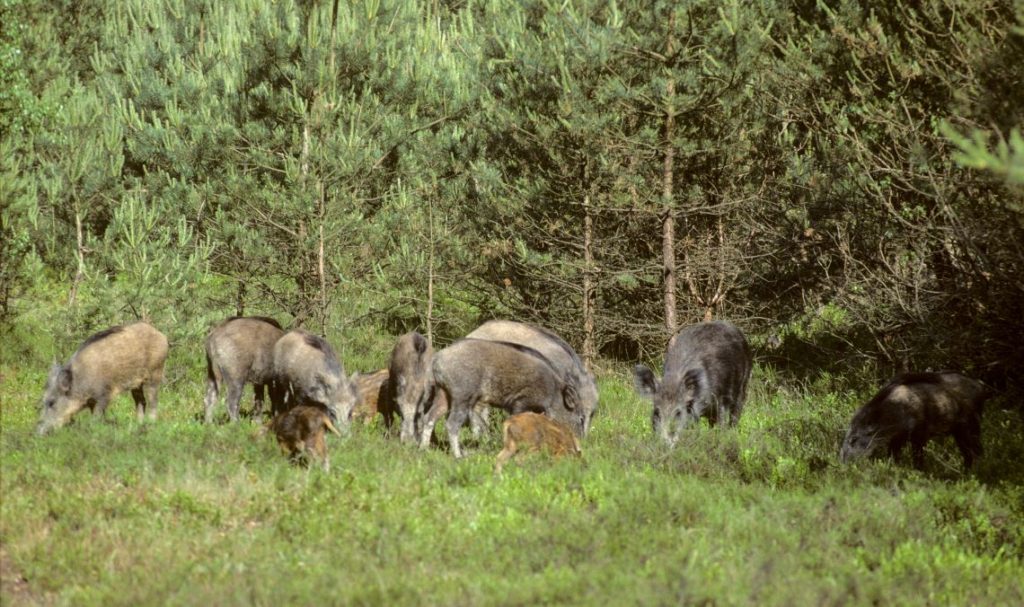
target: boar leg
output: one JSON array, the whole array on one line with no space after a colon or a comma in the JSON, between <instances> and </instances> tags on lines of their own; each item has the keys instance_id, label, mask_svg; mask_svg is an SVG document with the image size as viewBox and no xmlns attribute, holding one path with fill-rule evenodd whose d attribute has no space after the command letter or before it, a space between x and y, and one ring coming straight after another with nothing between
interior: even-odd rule
<instances>
[{"instance_id":1,"label":"boar leg","mask_svg":"<svg viewBox=\"0 0 1024 607\"><path fill-rule=\"evenodd\" d=\"M923 469L924 465L924 448L928 437L922 432L914 432L910 437L912 461L915 468L919 470Z\"/></svg>"},{"instance_id":2,"label":"boar leg","mask_svg":"<svg viewBox=\"0 0 1024 607\"><path fill-rule=\"evenodd\" d=\"M158 404L159 381L150 381L143 386L143 389L145 397L145 407L149 420L155 420L157 416Z\"/></svg>"},{"instance_id":3,"label":"boar leg","mask_svg":"<svg viewBox=\"0 0 1024 607\"><path fill-rule=\"evenodd\" d=\"M449 412L449 401L447 395L443 389L438 389L435 394L429 411L425 414L423 419L420 440L420 448L426 448L429 446L435 424L444 415Z\"/></svg>"},{"instance_id":4,"label":"boar leg","mask_svg":"<svg viewBox=\"0 0 1024 607\"><path fill-rule=\"evenodd\" d=\"M503 467L517 452L517 444L514 439L506 438L505 442L505 446L496 458L495 471L496 474L501 474Z\"/></svg>"},{"instance_id":5,"label":"boar leg","mask_svg":"<svg viewBox=\"0 0 1024 607\"><path fill-rule=\"evenodd\" d=\"M901 453L908 440L908 435L904 434L898 434L890 440L888 447L889 454L893 461L898 464L901 459Z\"/></svg>"},{"instance_id":6,"label":"boar leg","mask_svg":"<svg viewBox=\"0 0 1024 607\"><path fill-rule=\"evenodd\" d=\"M329 471L329 463L327 449L325 442L323 430L317 432L306 442L307 453L311 453L316 460L320 463L324 471Z\"/></svg>"},{"instance_id":7,"label":"boar leg","mask_svg":"<svg viewBox=\"0 0 1024 607\"><path fill-rule=\"evenodd\" d=\"M473 438L479 441L488 427L490 407L482 407L478 406L473 408L470 417L470 422Z\"/></svg>"},{"instance_id":8,"label":"boar leg","mask_svg":"<svg viewBox=\"0 0 1024 607\"><path fill-rule=\"evenodd\" d=\"M252 413L253 418L258 418L262 416L265 392L265 384L261 383L256 383L253 385L254 395L254 407Z\"/></svg>"},{"instance_id":9,"label":"boar leg","mask_svg":"<svg viewBox=\"0 0 1024 607\"><path fill-rule=\"evenodd\" d=\"M110 395L106 393L105 395L98 397L94 400L93 409L94 414L97 414L105 417L106 410L109 403Z\"/></svg>"},{"instance_id":10,"label":"boar leg","mask_svg":"<svg viewBox=\"0 0 1024 607\"><path fill-rule=\"evenodd\" d=\"M973 465L975 459L982 454L982 446L980 438L980 423L977 418L973 418L953 429L953 435L958 448L963 458L965 470L969 470Z\"/></svg>"},{"instance_id":11,"label":"boar leg","mask_svg":"<svg viewBox=\"0 0 1024 607\"><path fill-rule=\"evenodd\" d=\"M285 390L283 382L276 380L272 380L268 385L268 391L271 404L271 418L284 410Z\"/></svg>"},{"instance_id":12,"label":"boar leg","mask_svg":"<svg viewBox=\"0 0 1024 607\"><path fill-rule=\"evenodd\" d=\"M204 400L204 419L206 424L212 423L213 419L213 410L219 398L219 392L217 382L215 378L211 376L208 378L206 394Z\"/></svg>"},{"instance_id":13,"label":"boar leg","mask_svg":"<svg viewBox=\"0 0 1024 607\"><path fill-rule=\"evenodd\" d=\"M471 413L471 407L462 406L460 407L454 407L450 410L446 424L446 428L449 442L453 456L457 459L463 456L460 444L459 433L462 427L466 422Z\"/></svg>"},{"instance_id":14,"label":"boar leg","mask_svg":"<svg viewBox=\"0 0 1024 607\"><path fill-rule=\"evenodd\" d=\"M718 425L724 427L727 425L732 426L733 424L727 403L723 401L719 401L716 410L717 419L714 425Z\"/></svg>"},{"instance_id":15,"label":"boar leg","mask_svg":"<svg viewBox=\"0 0 1024 607\"><path fill-rule=\"evenodd\" d=\"M131 394L135 403L136 407L137 420L141 422L145 419L146 399L142 387L139 387L132 390Z\"/></svg>"},{"instance_id":16,"label":"boar leg","mask_svg":"<svg viewBox=\"0 0 1024 607\"><path fill-rule=\"evenodd\" d=\"M237 422L239 418L239 411L242 392L244 388L244 381L240 381L230 377L228 380L228 388L226 401L229 417L231 422Z\"/></svg>"}]
</instances>

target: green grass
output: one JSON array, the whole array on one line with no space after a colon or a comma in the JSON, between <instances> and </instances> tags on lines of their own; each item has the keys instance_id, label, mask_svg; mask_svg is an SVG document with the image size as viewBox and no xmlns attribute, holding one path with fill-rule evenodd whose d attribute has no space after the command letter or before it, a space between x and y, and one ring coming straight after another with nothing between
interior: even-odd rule
<instances>
[{"instance_id":1,"label":"green grass","mask_svg":"<svg viewBox=\"0 0 1024 607\"><path fill-rule=\"evenodd\" d=\"M157 423L137 424L128 396L111 403L107 422L81 415L72 426L42 439L32 434L45 368L0 367L0 563L2 604L149 605L350 604L354 605L687 604L1024 604L1024 469L1020 419L993 406L985 421L986 455L973 474L963 475L951 440L930 446L925 472L879 460L841 468L835 458L844 425L865 395L830 386L784 387L771 373L757 369L751 399L738 429L693 429L671 451L650 441L647 404L635 397L625 372L601 378L601 409L581 460L535 456L515 461L499 479L491 472L498 438L487 438L459 462L439 448L422 451L384 439L377 428L356 429L348 439L329 438L332 471L292 467L268 437L256 438L257 424L203 426L196 421L202 407L202 370L172 358Z\"/></svg>"}]
</instances>

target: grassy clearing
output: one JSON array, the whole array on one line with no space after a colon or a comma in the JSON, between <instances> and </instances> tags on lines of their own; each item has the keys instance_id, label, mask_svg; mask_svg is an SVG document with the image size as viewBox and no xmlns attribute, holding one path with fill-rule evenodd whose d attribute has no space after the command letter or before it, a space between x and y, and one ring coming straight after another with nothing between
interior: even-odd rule
<instances>
[{"instance_id":1,"label":"grassy clearing","mask_svg":"<svg viewBox=\"0 0 1024 607\"><path fill-rule=\"evenodd\" d=\"M835 457L843 426L863 396L826 384L786 389L765 370L756 370L754 392L738 430L692 430L673 451L650 443L647 406L634 395L624 372L600 380L602 409L581 461L530 457L509 466L501 479L492 474L497 432L457 463L441 448L422 452L383 438L377 428L357 428L347 440L330 439L332 472L291 467L269 438L255 439L256 423L204 426L196 422L202 407L202 370L183 367L169 374L157 424L137 424L128 396L111 403L109 421L80 417L74 426L42 439L31 435L45 369L0 368L0 567L2 604L150 605L239 604L562 604L1024 604L1024 473L1020 419L993 407L985 420L986 455L973 475L963 476L951 440L933 446L923 473L881 461L840 468Z\"/></svg>"}]
</instances>

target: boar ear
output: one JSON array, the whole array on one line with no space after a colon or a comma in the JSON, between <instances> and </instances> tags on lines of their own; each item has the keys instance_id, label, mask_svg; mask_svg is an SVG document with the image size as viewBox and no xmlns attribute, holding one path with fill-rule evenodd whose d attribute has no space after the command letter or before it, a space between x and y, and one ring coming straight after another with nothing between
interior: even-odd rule
<instances>
[{"instance_id":1,"label":"boar ear","mask_svg":"<svg viewBox=\"0 0 1024 607\"><path fill-rule=\"evenodd\" d=\"M418 354L422 355L426 351L428 343L425 337L417 332L413 336L414 348Z\"/></svg>"},{"instance_id":2,"label":"boar ear","mask_svg":"<svg viewBox=\"0 0 1024 607\"><path fill-rule=\"evenodd\" d=\"M62 393L68 393L71 389L73 376L70 365L60 367L57 377L57 384L58 390Z\"/></svg>"},{"instance_id":3,"label":"boar ear","mask_svg":"<svg viewBox=\"0 0 1024 607\"><path fill-rule=\"evenodd\" d=\"M660 387L659 383L650 369L644 365L635 365L634 372L635 388L637 392L641 397L650 399L659 391Z\"/></svg>"},{"instance_id":4,"label":"boar ear","mask_svg":"<svg viewBox=\"0 0 1024 607\"><path fill-rule=\"evenodd\" d=\"M683 380L683 384L688 392L695 394L699 393L702 387L704 371L700 369L689 369L684 375Z\"/></svg>"}]
</instances>

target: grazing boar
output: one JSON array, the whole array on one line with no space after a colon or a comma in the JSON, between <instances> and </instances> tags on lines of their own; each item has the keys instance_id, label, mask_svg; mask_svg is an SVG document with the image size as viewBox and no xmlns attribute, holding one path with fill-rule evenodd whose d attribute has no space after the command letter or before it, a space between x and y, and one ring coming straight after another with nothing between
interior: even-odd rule
<instances>
[{"instance_id":1,"label":"grazing boar","mask_svg":"<svg viewBox=\"0 0 1024 607\"><path fill-rule=\"evenodd\" d=\"M111 399L122 391L130 390L135 403L138 417L141 421L148 412L149 419L155 419L158 405L158 389L163 377L164 364L168 353L168 341L162 333L144 321L133 324L113 327L88 337L64 366L54 364L47 379L37 432L41 435L66 424L77 413L87 406L91 411L104 414Z\"/></svg>"},{"instance_id":2,"label":"grazing boar","mask_svg":"<svg viewBox=\"0 0 1024 607\"><path fill-rule=\"evenodd\" d=\"M352 410L356 402L355 375L350 378L346 377L341 363L330 345L322 338L300 329L296 329L284 334L274 345L274 363L275 375L285 389L284 408L289 409L298 405L320 405L325 407L335 424L344 429L348 426Z\"/></svg>"},{"instance_id":3,"label":"grazing boar","mask_svg":"<svg viewBox=\"0 0 1024 607\"><path fill-rule=\"evenodd\" d=\"M246 382L254 385L254 402L253 416L262 415L265 390L269 390L273 409L280 410L283 395L274 379L273 349L276 342L284 333L279 323L273 319L264 317L231 317L219 324L210 331L205 343L207 366L207 388L204 402L206 423L211 423L221 387L227 386L226 405L231 422L237 421L242 392Z\"/></svg>"},{"instance_id":4,"label":"grazing boar","mask_svg":"<svg viewBox=\"0 0 1024 607\"><path fill-rule=\"evenodd\" d=\"M525 323L503 320L492 320L485 323L467 335L468 338L482 339L515 343L532 348L545 356L555 369L562 374L569 373L574 377L578 388L581 405L579 413L583 437L589 431L593 417L598 407L598 392L593 376L587 371L583 362L571 346L555 333L545 328Z\"/></svg>"},{"instance_id":5,"label":"grazing boar","mask_svg":"<svg viewBox=\"0 0 1024 607\"><path fill-rule=\"evenodd\" d=\"M270 429L275 433L277 441L281 448L294 461L298 461L304 457L310 457L318 461L325 471L329 471L329 459L325 439L325 430L341 437L341 434L333 424L325 409L319 406L299 405L287 411L279 413L270 421Z\"/></svg>"},{"instance_id":6,"label":"grazing boar","mask_svg":"<svg viewBox=\"0 0 1024 607\"><path fill-rule=\"evenodd\" d=\"M414 331L400 337L393 349L389 365L389 402L394 404L401 418L400 441L407 443L414 442L417 425L432 394L431 362L433 354L431 347L424 336Z\"/></svg>"},{"instance_id":7,"label":"grazing boar","mask_svg":"<svg viewBox=\"0 0 1024 607\"><path fill-rule=\"evenodd\" d=\"M380 412L388 426L394 413L388 394L389 373L388 369L382 369L369 373L360 373L355 376L354 381L357 397L356 404L353 409L352 419L362 421L368 425Z\"/></svg>"},{"instance_id":8,"label":"grazing boar","mask_svg":"<svg viewBox=\"0 0 1024 607\"><path fill-rule=\"evenodd\" d=\"M701 323L684 328L669 341L664 363L664 379L659 383L651 370L642 364L635 367L636 389L640 395L653 400L652 426L654 434L670 444L674 444L680 431L692 422L707 418L711 425L724 424L735 425L738 421L746 399L747 387L752 367L752 356L747 340L735 326L723 321Z\"/></svg>"},{"instance_id":9,"label":"grazing boar","mask_svg":"<svg viewBox=\"0 0 1024 607\"><path fill-rule=\"evenodd\" d=\"M436 420L447 409L448 416L446 427L452 452L457 459L462 456L458 433L476 406L481 404L503 409L514 415L526 411L544 413L570 426L574 432L580 432L578 411L581 406L574 378L561 376L542 354L531 348L517 344L467 338L454 343L436 354L432 364L436 401L425 421L420 440L421 447L427 447Z\"/></svg>"},{"instance_id":10,"label":"grazing boar","mask_svg":"<svg viewBox=\"0 0 1024 607\"><path fill-rule=\"evenodd\" d=\"M500 474L504 465L521 450L530 451L544 450L556 457L564 455L578 455L582 452L578 439L568 427L546 416L531 412L525 412L509 417L503 424L503 449L496 457L495 472Z\"/></svg>"},{"instance_id":11,"label":"grazing boar","mask_svg":"<svg viewBox=\"0 0 1024 607\"><path fill-rule=\"evenodd\" d=\"M981 421L983 406L990 394L987 388L977 381L953 372L911 373L898 375L891 380L866 404L855 413L841 448L841 460L845 463L855 458L887 453L898 461L900 452L906 443L910 443L914 467L923 468L925 444L934 437L952 434L962 456L965 469L970 469L975 459L982 454Z\"/></svg>"}]
</instances>

